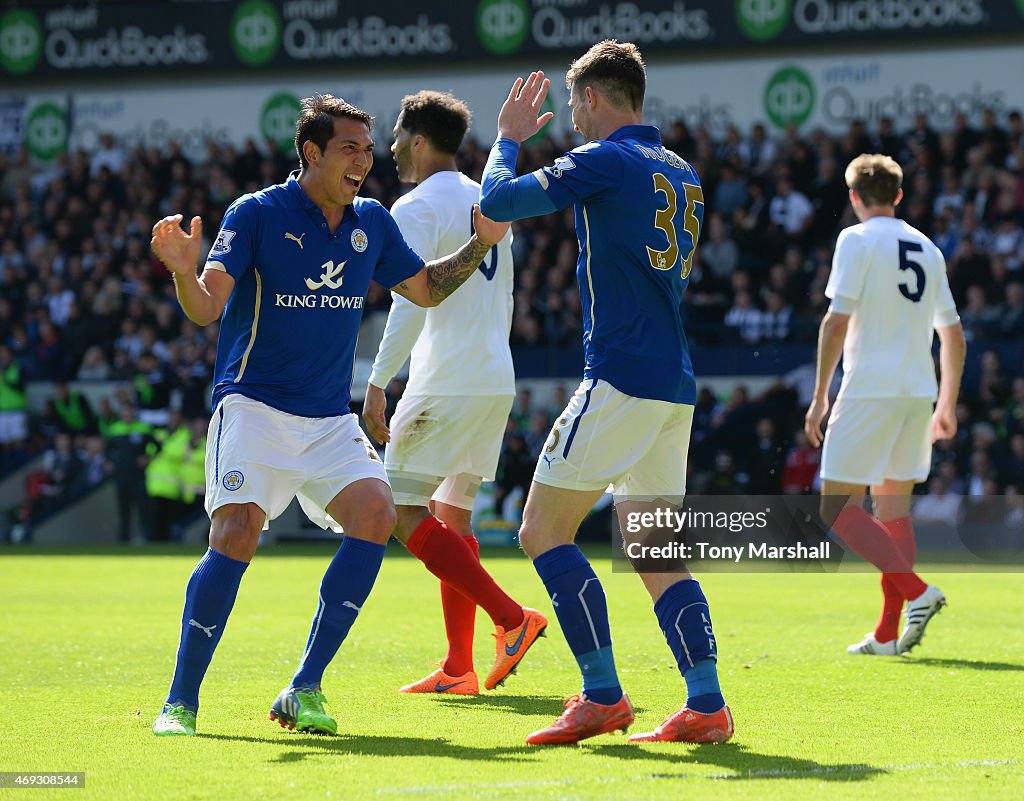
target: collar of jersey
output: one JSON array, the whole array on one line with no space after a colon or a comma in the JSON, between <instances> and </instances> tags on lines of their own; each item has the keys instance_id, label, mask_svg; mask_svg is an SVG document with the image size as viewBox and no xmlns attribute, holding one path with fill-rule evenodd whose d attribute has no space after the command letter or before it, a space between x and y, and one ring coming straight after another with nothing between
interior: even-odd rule
<instances>
[{"instance_id":1,"label":"collar of jersey","mask_svg":"<svg viewBox=\"0 0 1024 801\"><path fill-rule=\"evenodd\" d=\"M421 187L425 185L429 182L434 183L441 183L445 181L456 181L460 180L462 173L451 170L441 170L432 174L418 184L416 186Z\"/></svg>"},{"instance_id":2,"label":"collar of jersey","mask_svg":"<svg viewBox=\"0 0 1024 801\"><path fill-rule=\"evenodd\" d=\"M289 191L290 195L308 211L316 210L322 214L322 212L313 200L312 201L298 182L298 178L300 174L300 170L292 170L284 187ZM357 197L348 207L344 216L347 218L350 212L354 219L358 221L359 215L355 207L356 202L361 199ZM343 217L342 224L346 221Z\"/></svg>"},{"instance_id":3,"label":"collar of jersey","mask_svg":"<svg viewBox=\"0 0 1024 801\"><path fill-rule=\"evenodd\" d=\"M636 139L647 139L661 143L661 136L658 127L647 125L628 125L619 128L608 136L608 141L616 141L629 138Z\"/></svg>"}]
</instances>

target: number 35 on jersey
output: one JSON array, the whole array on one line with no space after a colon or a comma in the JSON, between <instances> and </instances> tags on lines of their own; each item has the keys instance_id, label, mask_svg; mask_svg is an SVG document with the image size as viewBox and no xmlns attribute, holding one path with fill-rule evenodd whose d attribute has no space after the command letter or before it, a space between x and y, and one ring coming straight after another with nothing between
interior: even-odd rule
<instances>
[{"instance_id":1,"label":"number 35 on jersey","mask_svg":"<svg viewBox=\"0 0 1024 801\"><path fill-rule=\"evenodd\" d=\"M675 224L675 218L678 211L678 194L671 182L663 173L653 173L653 189L656 195L662 194L666 203L666 207L655 212L654 227L664 234L667 240L668 246L660 250L647 245L646 250L651 266L655 269L663 271L672 269L680 257L680 246ZM702 188L698 185L683 183L685 206L683 213L683 229L690 237L688 248L682 258L681 278L686 279L691 271L693 257L700 232L700 220L696 213L697 203L704 207L704 198Z\"/></svg>"}]
</instances>

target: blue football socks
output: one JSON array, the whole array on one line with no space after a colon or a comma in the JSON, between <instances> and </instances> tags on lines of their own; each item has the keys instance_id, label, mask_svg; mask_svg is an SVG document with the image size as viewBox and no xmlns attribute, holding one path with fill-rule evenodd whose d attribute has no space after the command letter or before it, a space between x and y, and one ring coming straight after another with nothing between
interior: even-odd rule
<instances>
[{"instance_id":1,"label":"blue football socks","mask_svg":"<svg viewBox=\"0 0 1024 801\"><path fill-rule=\"evenodd\" d=\"M292 687L313 688L320 686L324 671L337 652L347 635L372 588L380 568L386 549L384 545L346 536L322 578L317 611L313 621L302 661L292 681Z\"/></svg>"},{"instance_id":2,"label":"blue football socks","mask_svg":"<svg viewBox=\"0 0 1024 801\"><path fill-rule=\"evenodd\" d=\"M181 633L174 675L167 699L168 703L181 704L193 710L198 710L200 686L222 635L237 594L240 582L248 564L230 558L209 548L194 570L187 585L181 627Z\"/></svg>"},{"instance_id":3,"label":"blue football socks","mask_svg":"<svg viewBox=\"0 0 1024 801\"><path fill-rule=\"evenodd\" d=\"M686 682L688 695L686 705L691 710L707 714L718 711L725 703L717 677L717 647L713 631L707 600L698 582L692 578L672 584L655 603L654 610L669 647Z\"/></svg>"},{"instance_id":4,"label":"blue football socks","mask_svg":"<svg viewBox=\"0 0 1024 801\"><path fill-rule=\"evenodd\" d=\"M546 552L535 559L534 565L547 590L564 635L578 663L583 676L583 693L589 700L599 704L610 705L617 703L623 695L615 669L605 593L591 566L577 546L568 543Z\"/></svg>"}]
</instances>

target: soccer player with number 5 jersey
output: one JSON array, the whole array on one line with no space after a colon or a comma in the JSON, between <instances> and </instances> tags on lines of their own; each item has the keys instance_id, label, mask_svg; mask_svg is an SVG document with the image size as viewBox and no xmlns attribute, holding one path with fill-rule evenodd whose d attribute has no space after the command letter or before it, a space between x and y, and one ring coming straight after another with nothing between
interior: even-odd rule
<instances>
[{"instance_id":1,"label":"soccer player with number 5 jersey","mask_svg":"<svg viewBox=\"0 0 1024 801\"><path fill-rule=\"evenodd\" d=\"M532 174L516 177L518 145L538 131L553 115L539 113L550 86L541 71L516 81L498 117L498 138L491 150L482 183L481 209L494 219L511 220L549 213L573 205L580 249L577 270L584 316L585 378L555 425L540 457L525 507L520 541L544 583L560 624L582 674L583 691L567 700L563 714L550 726L527 736L528 744L571 743L617 729L625 730L634 720L634 711L620 684L613 659L607 603L600 581L574 541L580 522L611 484L620 518L645 499L680 505L685 492L686 455L697 391L682 321L681 305L705 211L700 178L687 162L663 146L659 130L643 124L642 110L647 74L636 45L607 40L593 46L570 66L566 77L573 124L586 143ZM637 741L723 742L733 736L733 719L718 684L717 649L707 600L698 582L685 572L641 574L659 623L687 685L687 704L651 732L630 738Z\"/></svg>"},{"instance_id":2,"label":"soccer player with number 5 jersey","mask_svg":"<svg viewBox=\"0 0 1024 801\"><path fill-rule=\"evenodd\" d=\"M875 630L847 649L849 654L894 656L908 651L920 643L927 623L947 602L942 592L913 573L916 548L909 510L913 488L929 476L932 442L956 435L955 409L966 349L963 332L948 283L944 258L936 246L923 234L895 216L895 208L902 198L902 169L890 156L863 154L849 163L845 177L854 211L861 222L842 231L838 239L826 293L832 303L820 327L815 397L805 416L805 432L813 446L823 443L821 515L847 545L882 571L883 610ZM828 409L827 392L841 353L844 367L843 381L823 439L820 426ZM937 389L931 350L934 333L939 336L941 384ZM862 508L868 487L873 501L873 517ZM897 638L900 613L906 601L904 628Z\"/></svg>"}]
</instances>

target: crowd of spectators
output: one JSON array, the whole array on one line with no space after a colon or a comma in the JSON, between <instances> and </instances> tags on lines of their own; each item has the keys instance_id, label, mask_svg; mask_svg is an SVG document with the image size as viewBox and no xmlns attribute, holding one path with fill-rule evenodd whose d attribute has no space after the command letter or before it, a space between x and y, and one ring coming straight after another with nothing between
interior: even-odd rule
<instances>
[{"instance_id":1,"label":"crowd of spectators","mask_svg":"<svg viewBox=\"0 0 1024 801\"><path fill-rule=\"evenodd\" d=\"M885 117L872 127L856 120L838 137L791 127L775 137L761 124L744 133L733 126L720 137L678 121L663 132L666 145L694 164L704 183L705 221L685 300L688 336L698 343L812 342L827 303L824 293L836 233L853 222L842 173L847 162L861 152L886 152L903 164L905 197L898 212L935 241L947 258L950 282L970 343L993 343L979 382L964 389L960 436L935 452L943 466L928 490L977 494L1014 492L1024 486L1024 430L1020 430L1024 383L1022 364L1000 364L997 343L1024 337L1024 125L1017 110L1001 116L987 110L976 128L961 113L948 130L936 131L923 113L903 132ZM112 446L100 423L131 415L155 430L166 428L173 412L188 422L206 417L218 325L198 328L181 316L168 273L149 251L150 228L157 218L172 213L203 216L207 238L216 232L225 209L236 196L285 179L296 158L272 143L248 142L239 149L210 141L203 159L188 158L177 145L126 151L108 134L97 151L61 153L50 163L36 164L25 151L0 157L0 475L32 454L51 450L40 504L113 470ZM695 417L690 467L694 490L755 492L812 490L818 462L799 432L805 400L798 388L781 383L754 398L739 386L725 399L702 391ZM516 348L578 346L583 322L575 278L577 245L571 209L515 225L516 280L512 344ZM25 385L29 382L114 381L124 389L99 405L89 432L64 431L54 424L60 399L51 397L45 413L25 424ZM521 398L509 426L497 490L499 504L526 481L558 408L533 409ZM390 158L379 157L361 192L390 205L402 191ZM534 170L579 143L574 136L541 139L521 152L519 172ZM488 153L470 137L459 154L459 167L478 180ZM365 306L367 315L387 312L391 294L373 284ZM92 467L74 475L66 468L70 454Z\"/></svg>"}]
</instances>

